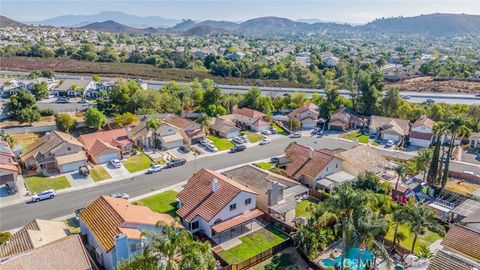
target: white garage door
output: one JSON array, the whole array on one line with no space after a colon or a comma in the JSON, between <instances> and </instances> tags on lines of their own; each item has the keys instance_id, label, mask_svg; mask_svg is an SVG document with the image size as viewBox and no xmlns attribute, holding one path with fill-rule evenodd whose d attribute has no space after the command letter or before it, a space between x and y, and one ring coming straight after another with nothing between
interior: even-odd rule
<instances>
[{"instance_id":1,"label":"white garage door","mask_svg":"<svg viewBox=\"0 0 480 270\"><path fill-rule=\"evenodd\" d=\"M107 154L100 155L97 160L98 163L100 164L107 163L114 159L120 159L120 157L119 153L105 153Z\"/></svg>"},{"instance_id":2,"label":"white garage door","mask_svg":"<svg viewBox=\"0 0 480 270\"><path fill-rule=\"evenodd\" d=\"M381 134L383 135L383 139L386 140L391 140L395 142L397 142L401 139L398 136L389 134Z\"/></svg>"},{"instance_id":3,"label":"white garage door","mask_svg":"<svg viewBox=\"0 0 480 270\"><path fill-rule=\"evenodd\" d=\"M62 165L61 169L62 173L71 172L79 169L79 167L85 165L85 162L83 161L80 161L71 163L63 165Z\"/></svg>"},{"instance_id":4,"label":"white garage door","mask_svg":"<svg viewBox=\"0 0 480 270\"><path fill-rule=\"evenodd\" d=\"M180 140L176 141L170 142L164 145L164 148L169 149L170 149L182 146L184 145L183 140Z\"/></svg>"}]
</instances>

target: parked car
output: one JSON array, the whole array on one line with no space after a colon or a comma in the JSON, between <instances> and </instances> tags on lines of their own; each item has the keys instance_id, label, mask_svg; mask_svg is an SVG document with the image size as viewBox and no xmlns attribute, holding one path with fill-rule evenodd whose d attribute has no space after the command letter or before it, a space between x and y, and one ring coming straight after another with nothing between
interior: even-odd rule
<instances>
[{"instance_id":1,"label":"parked car","mask_svg":"<svg viewBox=\"0 0 480 270\"><path fill-rule=\"evenodd\" d=\"M232 139L233 142L237 144L242 144L246 142L243 140L243 139L239 137L236 137Z\"/></svg>"},{"instance_id":2,"label":"parked car","mask_svg":"<svg viewBox=\"0 0 480 270\"><path fill-rule=\"evenodd\" d=\"M58 98L56 101L56 103L69 103L69 102L68 98Z\"/></svg>"},{"instance_id":3,"label":"parked car","mask_svg":"<svg viewBox=\"0 0 480 270\"><path fill-rule=\"evenodd\" d=\"M121 163L120 160L116 159L114 159L110 161L110 164L115 168L119 168L121 167Z\"/></svg>"},{"instance_id":4,"label":"parked car","mask_svg":"<svg viewBox=\"0 0 480 270\"><path fill-rule=\"evenodd\" d=\"M32 197L32 201L36 202L47 199L53 199L56 195L56 193L54 189L48 189L50 190L46 190L39 193L37 194L36 192Z\"/></svg>"},{"instance_id":5,"label":"parked car","mask_svg":"<svg viewBox=\"0 0 480 270\"><path fill-rule=\"evenodd\" d=\"M303 136L299 133L293 133L288 136L291 138L300 138Z\"/></svg>"},{"instance_id":6,"label":"parked car","mask_svg":"<svg viewBox=\"0 0 480 270\"><path fill-rule=\"evenodd\" d=\"M394 145L394 141L392 140L387 140L386 145L386 147L392 147Z\"/></svg>"},{"instance_id":7,"label":"parked car","mask_svg":"<svg viewBox=\"0 0 480 270\"><path fill-rule=\"evenodd\" d=\"M14 194L18 192L18 189L15 183L11 182L6 183L5 185L7 189L7 193L10 194Z\"/></svg>"},{"instance_id":8,"label":"parked car","mask_svg":"<svg viewBox=\"0 0 480 270\"><path fill-rule=\"evenodd\" d=\"M190 149L186 148L188 147L182 146L180 148L179 146L179 151L183 152L184 153L189 153L190 151Z\"/></svg>"},{"instance_id":9,"label":"parked car","mask_svg":"<svg viewBox=\"0 0 480 270\"><path fill-rule=\"evenodd\" d=\"M412 98L408 95L405 95L401 97L404 99L410 99Z\"/></svg>"},{"instance_id":10,"label":"parked car","mask_svg":"<svg viewBox=\"0 0 480 270\"><path fill-rule=\"evenodd\" d=\"M166 166L167 168L171 168L181 166L185 164L186 163L186 159L181 158L177 158L175 159L174 159L168 162Z\"/></svg>"},{"instance_id":11,"label":"parked car","mask_svg":"<svg viewBox=\"0 0 480 270\"><path fill-rule=\"evenodd\" d=\"M239 136L238 137L246 142L248 141L248 136L244 134L243 134Z\"/></svg>"},{"instance_id":12,"label":"parked car","mask_svg":"<svg viewBox=\"0 0 480 270\"><path fill-rule=\"evenodd\" d=\"M272 133L270 134L277 134L277 131L273 128L272 127L269 131Z\"/></svg>"},{"instance_id":13,"label":"parked car","mask_svg":"<svg viewBox=\"0 0 480 270\"><path fill-rule=\"evenodd\" d=\"M146 173L148 174L152 174L158 172L160 172L162 170L163 166L161 165L156 164L154 165L153 165L148 169Z\"/></svg>"},{"instance_id":14,"label":"parked car","mask_svg":"<svg viewBox=\"0 0 480 270\"><path fill-rule=\"evenodd\" d=\"M272 135L272 132L269 130L265 130L261 132L261 134L266 135Z\"/></svg>"},{"instance_id":15,"label":"parked car","mask_svg":"<svg viewBox=\"0 0 480 270\"><path fill-rule=\"evenodd\" d=\"M246 147L245 145L237 145L233 147L230 150L231 153L235 153L238 152L243 151L247 148Z\"/></svg>"},{"instance_id":16,"label":"parked car","mask_svg":"<svg viewBox=\"0 0 480 270\"><path fill-rule=\"evenodd\" d=\"M270 163L277 164L280 162L280 157L272 157L270 161L272 162Z\"/></svg>"},{"instance_id":17,"label":"parked car","mask_svg":"<svg viewBox=\"0 0 480 270\"><path fill-rule=\"evenodd\" d=\"M206 146L206 149L212 152L218 152L217 146L216 148L214 145L210 144Z\"/></svg>"},{"instance_id":18,"label":"parked car","mask_svg":"<svg viewBox=\"0 0 480 270\"><path fill-rule=\"evenodd\" d=\"M80 166L79 169L79 174L82 176L88 176L90 173L90 171L87 166Z\"/></svg>"},{"instance_id":19,"label":"parked car","mask_svg":"<svg viewBox=\"0 0 480 270\"><path fill-rule=\"evenodd\" d=\"M129 195L125 193L114 193L110 195L112 196L111 197L115 198L119 198L127 200L129 199Z\"/></svg>"},{"instance_id":20,"label":"parked car","mask_svg":"<svg viewBox=\"0 0 480 270\"><path fill-rule=\"evenodd\" d=\"M433 104L431 103L435 103L435 100L431 98L427 98L426 103Z\"/></svg>"},{"instance_id":21,"label":"parked car","mask_svg":"<svg viewBox=\"0 0 480 270\"><path fill-rule=\"evenodd\" d=\"M265 145L271 143L271 141L267 139L262 140L259 144L261 145Z\"/></svg>"},{"instance_id":22,"label":"parked car","mask_svg":"<svg viewBox=\"0 0 480 270\"><path fill-rule=\"evenodd\" d=\"M200 142L200 144L206 147L206 146L211 144L212 142L210 140L206 139L202 139Z\"/></svg>"},{"instance_id":23,"label":"parked car","mask_svg":"<svg viewBox=\"0 0 480 270\"><path fill-rule=\"evenodd\" d=\"M480 98L480 93L478 93L473 96L478 97Z\"/></svg>"},{"instance_id":24,"label":"parked car","mask_svg":"<svg viewBox=\"0 0 480 270\"><path fill-rule=\"evenodd\" d=\"M77 102L80 104L85 104L89 102L85 99L81 99L81 100Z\"/></svg>"}]
</instances>

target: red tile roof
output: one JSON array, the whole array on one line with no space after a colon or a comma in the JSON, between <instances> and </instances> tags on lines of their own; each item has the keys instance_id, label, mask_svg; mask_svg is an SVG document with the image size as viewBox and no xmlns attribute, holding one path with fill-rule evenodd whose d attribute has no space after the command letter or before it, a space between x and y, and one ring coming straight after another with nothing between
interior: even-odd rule
<instances>
[{"instance_id":1,"label":"red tile roof","mask_svg":"<svg viewBox=\"0 0 480 270\"><path fill-rule=\"evenodd\" d=\"M194 122L188 119L177 116L172 116L174 117L169 117L163 120L166 122L181 129L183 129L194 123Z\"/></svg>"},{"instance_id":2,"label":"red tile roof","mask_svg":"<svg viewBox=\"0 0 480 270\"><path fill-rule=\"evenodd\" d=\"M433 135L432 133L422 133L424 132L411 131L409 137L414 139L427 140L431 140Z\"/></svg>"},{"instance_id":3,"label":"red tile roof","mask_svg":"<svg viewBox=\"0 0 480 270\"><path fill-rule=\"evenodd\" d=\"M123 128L118 128L120 129L115 129L111 130L101 131L93 133L81 135L78 140L84 145L88 152L92 152L92 146L99 140L103 141L115 146L118 144L127 145L131 143L131 141L128 137L127 129Z\"/></svg>"},{"instance_id":4,"label":"red tile roof","mask_svg":"<svg viewBox=\"0 0 480 270\"><path fill-rule=\"evenodd\" d=\"M251 220L264 214L261 210L257 209L256 209L249 211L230 219L214 225L212 229L215 233L219 233L231 228L232 228L247 221Z\"/></svg>"},{"instance_id":5,"label":"red tile roof","mask_svg":"<svg viewBox=\"0 0 480 270\"><path fill-rule=\"evenodd\" d=\"M303 176L316 177L332 160L336 158L335 156L325 152L324 151L314 150L312 148L299 144L295 143L295 144L290 145L286 151L285 157L289 162L286 166L286 171L288 176L298 180Z\"/></svg>"},{"instance_id":6,"label":"red tile roof","mask_svg":"<svg viewBox=\"0 0 480 270\"><path fill-rule=\"evenodd\" d=\"M297 115L302 113L306 111L310 111L318 117L319 113L318 110L318 106L317 106L314 104L310 103L310 104L300 107L294 110L288 114L288 117L294 117Z\"/></svg>"},{"instance_id":7,"label":"red tile roof","mask_svg":"<svg viewBox=\"0 0 480 270\"><path fill-rule=\"evenodd\" d=\"M97 139L94 144L93 144L89 150L89 154L92 156L95 156L99 154L108 149L117 150L115 151L120 151L118 148L107 142L100 140Z\"/></svg>"},{"instance_id":8,"label":"red tile roof","mask_svg":"<svg viewBox=\"0 0 480 270\"><path fill-rule=\"evenodd\" d=\"M421 126L425 126L431 129L432 129L435 124L435 121L425 116L423 116L415 122L412 126L412 128L418 127Z\"/></svg>"},{"instance_id":9,"label":"red tile roof","mask_svg":"<svg viewBox=\"0 0 480 270\"><path fill-rule=\"evenodd\" d=\"M236 108L233 113L236 114L242 115L251 118L255 118L267 116L263 113L249 108Z\"/></svg>"},{"instance_id":10,"label":"red tile roof","mask_svg":"<svg viewBox=\"0 0 480 270\"><path fill-rule=\"evenodd\" d=\"M475 230L471 228L455 224L453 224L444 239L442 244L447 247L455 250L478 260L480 260L480 231Z\"/></svg>"},{"instance_id":11,"label":"red tile roof","mask_svg":"<svg viewBox=\"0 0 480 270\"><path fill-rule=\"evenodd\" d=\"M255 124L253 125L258 126L262 126L267 125L270 123L262 119L259 119L253 123Z\"/></svg>"},{"instance_id":12,"label":"red tile roof","mask_svg":"<svg viewBox=\"0 0 480 270\"><path fill-rule=\"evenodd\" d=\"M179 193L177 197L181 202L181 207L177 210L177 214L188 221L191 221L198 216L207 221L212 219L239 194L242 192L248 192L256 195L257 193L246 187L217 172L206 169L202 169L195 173L188 181L184 189ZM218 190L213 192L212 187L212 183L215 178L218 182Z\"/></svg>"},{"instance_id":13,"label":"red tile roof","mask_svg":"<svg viewBox=\"0 0 480 270\"><path fill-rule=\"evenodd\" d=\"M17 166L14 164L1 164L0 162L0 169L4 170L13 171L18 173L19 171L18 166Z\"/></svg>"}]
</instances>

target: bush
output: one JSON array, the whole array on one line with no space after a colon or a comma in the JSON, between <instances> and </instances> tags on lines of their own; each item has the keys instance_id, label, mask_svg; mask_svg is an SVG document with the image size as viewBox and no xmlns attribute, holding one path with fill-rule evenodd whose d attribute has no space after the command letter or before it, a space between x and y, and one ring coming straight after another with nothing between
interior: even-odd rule
<instances>
[{"instance_id":1,"label":"bush","mask_svg":"<svg viewBox=\"0 0 480 270\"><path fill-rule=\"evenodd\" d=\"M50 116L55 115L55 111L51 109L47 108L49 109L43 109L39 110L41 116Z\"/></svg>"},{"instance_id":2,"label":"bush","mask_svg":"<svg viewBox=\"0 0 480 270\"><path fill-rule=\"evenodd\" d=\"M11 238L12 234L9 232L0 232L0 244L2 244L6 242Z\"/></svg>"}]
</instances>

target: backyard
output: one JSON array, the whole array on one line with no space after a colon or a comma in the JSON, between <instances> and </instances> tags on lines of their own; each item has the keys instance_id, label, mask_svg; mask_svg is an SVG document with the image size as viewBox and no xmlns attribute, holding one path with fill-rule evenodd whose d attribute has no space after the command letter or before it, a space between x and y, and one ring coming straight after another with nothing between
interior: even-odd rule
<instances>
[{"instance_id":1,"label":"backyard","mask_svg":"<svg viewBox=\"0 0 480 270\"><path fill-rule=\"evenodd\" d=\"M270 225L258 230L245 236L239 238L242 243L230 249L221 251L219 255L229 263L238 263L246 260L270 248L279 244L288 239L288 236L277 230Z\"/></svg>"},{"instance_id":2,"label":"backyard","mask_svg":"<svg viewBox=\"0 0 480 270\"><path fill-rule=\"evenodd\" d=\"M442 238L439 234L427 230L424 234L418 236L414 251L418 254L421 244L425 244L427 246ZM399 234L406 237L400 241L400 245L410 251L413 243L414 235L410 229L408 225L401 224L398 230ZM390 227L388 232L385 238L391 241L393 241L394 234L395 230L395 224L393 223Z\"/></svg>"},{"instance_id":3,"label":"backyard","mask_svg":"<svg viewBox=\"0 0 480 270\"><path fill-rule=\"evenodd\" d=\"M295 211L295 216L298 217L303 216L307 218L309 218L313 215L312 214L309 208L310 208L310 206L318 203L319 202L311 198L309 198L307 199L302 201L297 204Z\"/></svg>"},{"instance_id":4,"label":"backyard","mask_svg":"<svg viewBox=\"0 0 480 270\"><path fill-rule=\"evenodd\" d=\"M288 132L287 132L280 127L277 123L272 123L271 127L278 133L276 134L284 135L288 135Z\"/></svg>"},{"instance_id":5,"label":"backyard","mask_svg":"<svg viewBox=\"0 0 480 270\"><path fill-rule=\"evenodd\" d=\"M71 187L71 186L66 177L67 176L53 177L38 176L35 176L31 177L25 178L25 181L27 185L30 192L34 193L38 193L45 190L52 189L59 190Z\"/></svg>"},{"instance_id":6,"label":"backyard","mask_svg":"<svg viewBox=\"0 0 480 270\"><path fill-rule=\"evenodd\" d=\"M126 169L131 173L133 173L139 171L148 169L151 166L152 162L148 156L143 153L140 154L135 156L133 156L128 158L123 164Z\"/></svg>"},{"instance_id":7,"label":"backyard","mask_svg":"<svg viewBox=\"0 0 480 270\"><path fill-rule=\"evenodd\" d=\"M271 163L267 162L257 162L259 163L255 163L254 165L264 170L269 170L273 168L275 166Z\"/></svg>"},{"instance_id":8,"label":"backyard","mask_svg":"<svg viewBox=\"0 0 480 270\"><path fill-rule=\"evenodd\" d=\"M480 185L473 183L465 181L450 179L449 179L446 184L445 189L461 194L465 195L469 195L476 191L476 190L480 189Z\"/></svg>"},{"instance_id":9,"label":"backyard","mask_svg":"<svg viewBox=\"0 0 480 270\"><path fill-rule=\"evenodd\" d=\"M256 143L261 141L266 138L263 135L249 131L242 131L242 134L246 135L250 143Z\"/></svg>"},{"instance_id":10,"label":"backyard","mask_svg":"<svg viewBox=\"0 0 480 270\"><path fill-rule=\"evenodd\" d=\"M207 137L211 142L212 140L212 144L220 151L227 150L233 147L234 145L232 142L227 139L218 137L211 135L210 135Z\"/></svg>"},{"instance_id":11,"label":"backyard","mask_svg":"<svg viewBox=\"0 0 480 270\"><path fill-rule=\"evenodd\" d=\"M35 133L25 133L23 134L12 134L11 136L14 138L16 146L17 145L21 145L23 150L27 149L25 148L27 147L34 142L40 137L39 134Z\"/></svg>"},{"instance_id":12,"label":"backyard","mask_svg":"<svg viewBox=\"0 0 480 270\"><path fill-rule=\"evenodd\" d=\"M103 166L97 165L90 170L90 174L93 180L96 181L101 181L112 178L111 176L106 170Z\"/></svg>"},{"instance_id":13,"label":"backyard","mask_svg":"<svg viewBox=\"0 0 480 270\"><path fill-rule=\"evenodd\" d=\"M165 213L170 215L173 217L177 217L176 210L176 197L178 193L173 190L169 190L143 199L136 202L136 204L141 205L147 206L153 211L160 213Z\"/></svg>"}]
</instances>

